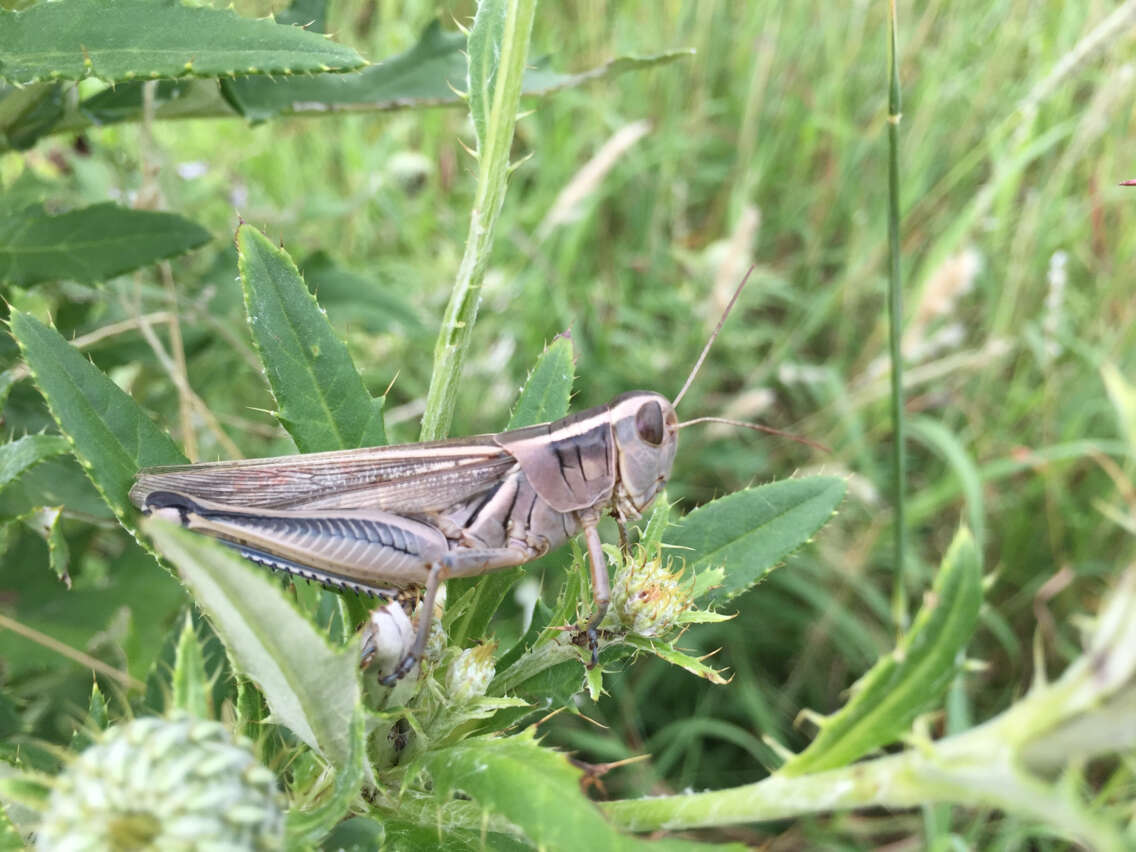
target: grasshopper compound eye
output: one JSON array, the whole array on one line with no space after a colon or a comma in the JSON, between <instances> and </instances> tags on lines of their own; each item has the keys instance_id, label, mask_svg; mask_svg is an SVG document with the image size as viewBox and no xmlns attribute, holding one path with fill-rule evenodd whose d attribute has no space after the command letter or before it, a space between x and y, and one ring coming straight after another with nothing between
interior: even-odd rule
<instances>
[{"instance_id":1,"label":"grasshopper compound eye","mask_svg":"<svg viewBox=\"0 0 1136 852\"><path fill-rule=\"evenodd\" d=\"M664 438L664 428L662 408L657 401L652 400L641 406L636 414L635 421L637 433L640 439L653 446L660 446Z\"/></svg>"}]
</instances>

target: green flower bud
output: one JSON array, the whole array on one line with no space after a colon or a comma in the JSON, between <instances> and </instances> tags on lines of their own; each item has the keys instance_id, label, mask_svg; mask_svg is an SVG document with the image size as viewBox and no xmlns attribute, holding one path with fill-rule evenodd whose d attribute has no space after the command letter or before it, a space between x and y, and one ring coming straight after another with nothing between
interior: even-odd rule
<instances>
[{"instance_id":1,"label":"green flower bud","mask_svg":"<svg viewBox=\"0 0 1136 852\"><path fill-rule=\"evenodd\" d=\"M171 720L147 717L110 728L99 740L76 757L57 778L37 836L38 850L268 850L284 848L284 818L274 775L257 762L245 743L236 743L222 724L185 717Z\"/></svg>"},{"instance_id":2,"label":"green flower bud","mask_svg":"<svg viewBox=\"0 0 1136 852\"><path fill-rule=\"evenodd\" d=\"M683 570L671 571L672 561L657 554L649 559L642 548L637 548L633 556L623 561L623 568L616 576L611 595L611 609L620 624L627 632L646 637L655 637L666 633L691 606L693 601L693 582L682 579Z\"/></svg>"},{"instance_id":3,"label":"green flower bud","mask_svg":"<svg viewBox=\"0 0 1136 852\"><path fill-rule=\"evenodd\" d=\"M460 652L447 669L446 686L447 694L454 703L465 703L484 696L496 672L493 654L497 643L487 643Z\"/></svg>"}]
</instances>

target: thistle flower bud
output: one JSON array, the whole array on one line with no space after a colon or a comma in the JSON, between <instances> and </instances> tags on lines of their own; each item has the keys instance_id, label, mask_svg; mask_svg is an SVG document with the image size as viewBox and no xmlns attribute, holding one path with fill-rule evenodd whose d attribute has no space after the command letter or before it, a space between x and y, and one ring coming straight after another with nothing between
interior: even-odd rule
<instances>
[{"instance_id":1,"label":"thistle flower bud","mask_svg":"<svg viewBox=\"0 0 1136 852\"><path fill-rule=\"evenodd\" d=\"M494 660L495 643L487 643L475 647L463 650L451 663L447 672L446 683L447 693L455 703L466 703L474 699L484 696L496 672Z\"/></svg>"},{"instance_id":2,"label":"thistle flower bud","mask_svg":"<svg viewBox=\"0 0 1136 852\"><path fill-rule=\"evenodd\" d=\"M650 559L642 548L638 548L633 556L624 560L623 568L616 576L612 591L611 608L626 631L645 637L655 637L666 633L691 606L693 601L693 583L682 578L683 570L672 571L672 560L663 558L658 552Z\"/></svg>"},{"instance_id":3,"label":"thistle flower bud","mask_svg":"<svg viewBox=\"0 0 1136 852\"><path fill-rule=\"evenodd\" d=\"M94 744L77 756L57 778L37 836L38 850L101 850L282 849L284 842L284 819L273 773L259 764L243 742L238 744L221 724L186 717L172 720L148 717L112 727Z\"/></svg>"}]
</instances>

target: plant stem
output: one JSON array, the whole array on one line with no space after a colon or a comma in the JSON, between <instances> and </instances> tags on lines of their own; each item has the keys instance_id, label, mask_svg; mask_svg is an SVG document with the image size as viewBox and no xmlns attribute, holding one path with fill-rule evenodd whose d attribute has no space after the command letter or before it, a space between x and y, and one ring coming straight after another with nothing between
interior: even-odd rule
<instances>
[{"instance_id":1,"label":"plant stem","mask_svg":"<svg viewBox=\"0 0 1136 852\"><path fill-rule=\"evenodd\" d=\"M907 548L905 493L906 468L902 344L902 284L900 260L899 142L898 132L902 113L897 62L897 12L895 0L889 2L889 49L888 162L888 228L889 262L888 301L891 374L891 409L893 425L893 470L894 540L895 558L893 596L893 612L897 628L905 631L909 621L905 584L905 560Z\"/></svg>"},{"instance_id":2,"label":"plant stem","mask_svg":"<svg viewBox=\"0 0 1136 852\"><path fill-rule=\"evenodd\" d=\"M1107 821L1094 817L1057 787L1045 784L1014 766L1009 748L999 748L993 732L981 727L957 739L952 748L910 749L902 753L830 771L790 778L775 775L762 781L728 790L609 802L601 807L616 826L635 831L679 830L799 817L803 814L869 807L912 808L932 802L952 802L979 808L993 807L1037 819L1098 850L1124 850L1123 836Z\"/></svg>"},{"instance_id":3,"label":"plant stem","mask_svg":"<svg viewBox=\"0 0 1136 852\"><path fill-rule=\"evenodd\" d=\"M434 440L446 437L453 417L458 388L480 301L480 291L492 246L496 221L504 200L509 172L509 156L513 139L536 0L507 0L502 11L504 18L499 53L483 138L478 139L478 166L477 185L465 249L435 347L434 366L422 421L421 440ZM491 14L484 1L479 7L478 16ZM476 59L471 51L470 63ZM480 22L475 20L475 31Z\"/></svg>"}]
</instances>

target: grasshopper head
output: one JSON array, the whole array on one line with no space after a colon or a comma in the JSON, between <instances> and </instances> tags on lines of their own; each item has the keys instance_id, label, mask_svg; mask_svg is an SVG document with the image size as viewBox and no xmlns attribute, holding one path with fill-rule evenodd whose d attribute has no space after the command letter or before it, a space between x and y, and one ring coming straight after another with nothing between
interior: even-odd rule
<instances>
[{"instance_id":1,"label":"grasshopper head","mask_svg":"<svg viewBox=\"0 0 1136 852\"><path fill-rule=\"evenodd\" d=\"M615 440L618 471L614 506L621 517L636 519L646 510L669 478L677 448L678 420L672 403L663 395L646 391L634 391L617 396L610 405L612 427Z\"/></svg>"}]
</instances>

